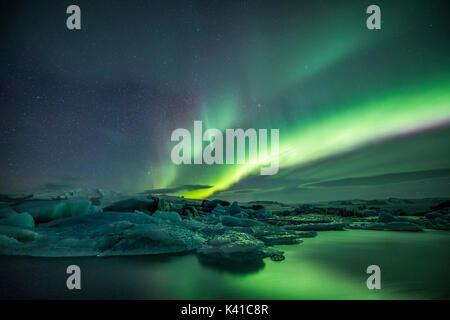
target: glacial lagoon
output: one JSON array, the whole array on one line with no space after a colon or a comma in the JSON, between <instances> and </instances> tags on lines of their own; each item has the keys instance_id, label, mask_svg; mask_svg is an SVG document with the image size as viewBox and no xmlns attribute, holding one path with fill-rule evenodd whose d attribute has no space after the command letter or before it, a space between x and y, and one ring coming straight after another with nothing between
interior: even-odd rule
<instances>
[{"instance_id":1,"label":"glacial lagoon","mask_svg":"<svg viewBox=\"0 0 450 320\"><path fill-rule=\"evenodd\" d=\"M286 259L280 262L264 259L264 264L234 268L201 264L195 254L179 254L140 256L46 258L15 256L0 256L0 299L24 298L29 299L230 299L450 299L450 233L446 231L429 230L414 233L385 231L355 230L320 232L316 238L305 238L303 243L296 245L286 245L273 247L284 251ZM67 290L66 285L66 267L75 263L81 267L82 290ZM379 265L381 269L381 290L368 290L366 286L366 267L373 264Z\"/></svg>"}]
</instances>

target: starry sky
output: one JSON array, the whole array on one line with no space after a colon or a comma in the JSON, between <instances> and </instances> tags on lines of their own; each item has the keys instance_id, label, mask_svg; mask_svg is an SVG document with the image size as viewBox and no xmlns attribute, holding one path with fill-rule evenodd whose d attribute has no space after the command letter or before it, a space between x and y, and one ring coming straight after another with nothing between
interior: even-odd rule
<instances>
[{"instance_id":1,"label":"starry sky","mask_svg":"<svg viewBox=\"0 0 450 320\"><path fill-rule=\"evenodd\" d=\"M28 192L34 190L59 190L82 187L134 192L162 193L195 198L217 197L242 201L257 200L275 200L293 202L364 198L368 199L394 197L415 198L450 195L450 57L448 1L425 1L171 1L114 0L106 1L1 1L0 38L0 192ZM273 176L260 176L258 164L230 165L174 165L170 159L172 131L178 128L193 130L193 120L202 120L205 128L259 128L280 130L279 173ZM81 9L81 30L67 30L66 25L66 7L76 3ZM368 30L366 8L375 3L381 8L382 30Z\"/></svg>"}]
</instances>

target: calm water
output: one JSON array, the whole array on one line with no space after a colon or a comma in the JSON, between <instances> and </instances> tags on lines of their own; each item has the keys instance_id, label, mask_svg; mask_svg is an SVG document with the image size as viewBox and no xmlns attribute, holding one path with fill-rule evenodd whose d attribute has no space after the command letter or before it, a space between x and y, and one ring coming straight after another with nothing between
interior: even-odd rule
<instances>
[{"instance_id":1,"label":"calm water","mask_svg":"<svg viewBox=\"0 0 450 320\"><path fill-rule=\"evenodd\" d=\"M158 257L144 256L139 257L81 258L57 258L0 257L0 298L80 298L89 299L118 298L141 299L382 299L450 299L450 276L449 272L450 254L450 232L431 231L420 233L365 231L353 230L338 232L324 232L300 245L277 247L285 251L286 261L274 262L266 259L265 264L243 269L225 270L201 264L193 254ZM82 272L82 290L66 290L66 267L71 264L80 265ZM372 264L380 265L382 275L382 290L366 289L366 267Z\"/></svg>"}]
</instances>

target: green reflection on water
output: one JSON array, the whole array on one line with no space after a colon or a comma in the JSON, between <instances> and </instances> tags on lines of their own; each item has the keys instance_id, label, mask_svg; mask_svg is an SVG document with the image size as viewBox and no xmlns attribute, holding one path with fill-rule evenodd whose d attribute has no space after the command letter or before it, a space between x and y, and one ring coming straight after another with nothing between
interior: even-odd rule
<instances>
[{"instance_id":1,"label":"green reflection on water","mask_svg":"<svg viewBox=\"0 0 450 320\"><path fill-rule=\"evenodd\" d=\"M154 256L144 256L60 258L0 257L0 298L105 299L305 299L450 299L450 277L448 271L450 259L450 232L438 231L428 231L420 233L351 230L322 232L315 238L306 239L301 245L276 246L285 251L286 260L277 263L266 259L262 266L228 269L206 266L200 263L194 254ZM82 271L82 289L77 292L68 290L65 286L66 278L65 268L71 264L78 264ZM366 267L372 264L380 265L382 290L367 290L366 285Z\"/></svg>"},{"instance_id":2,"label":"green reflection on water","mask_svg":"<svg viewBox=\"0 0 450 320\"><path fill-rule=\"evenodd\" d=\"M389 232L352 230L348 231L324 232L312 239L306 239L304 243L298 246L277 246L286 252L286 261L279 263L268 261L263 272L238 279L233 279L235 285L240 287L243 296L267 299L436 299L450 299L450 278L448 270L450 259L450 236L449 232L429 231L423 233ZM372 264L380 265L381 271L382 290L367 290L366 285L366 267Z\"/></svg>"}]
</instances>

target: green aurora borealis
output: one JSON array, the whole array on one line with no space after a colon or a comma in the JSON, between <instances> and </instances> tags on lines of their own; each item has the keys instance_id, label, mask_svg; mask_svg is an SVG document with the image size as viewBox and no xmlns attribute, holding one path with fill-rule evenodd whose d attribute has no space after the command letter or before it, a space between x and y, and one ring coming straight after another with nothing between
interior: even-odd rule
<instances>
[{"instance_id":1,"label":"green aurora borealis","mask_svg":"<svg viewBox=\"0 0 450 320\"><path fill-rule=\"evenodd\" d=\"M450 195L450 58L448 1L375 1L381 9L382 30L367 30L366 25L368 1L143 1L79 1L83 18L82 31L68 31L64 24L66 4L47 0L38 5L20 1L6 4L0 27L3 45L0 60L2 70L0 102L2 106L0 121L2 136L0 143L2 176L0 190L6 192L40 188L89 187L138 192L144 191L196 198L214 197L240 201L273 200L292 202L363 198L367 199L393 197L418 198ZM203 129L280 129L279 174L260 177L257 165L174 165L171 161L171 132L178 128L193 129L194 120L203 120Z\"/></svg>"},{"instance_id":2,"label":"green aurora borealis","mask_svg":"<svg viewBox=\"0 0 450 320\"><path fill-rule=\"evenodd\" d=\"M237 197L248 200L279 198L284 189L295 199L295 187L299 189L298 198L304 200L301 190L304 179L317 184L322 181L395 173L399 176L416 171L449 168L448 130L437 133L444 149L426 148L436 137L420 138L421 132L448 125L450 118L450 67L448 42L445 36L445 21L436 21L437 5L416 4L402 11L400 4L380 4L383 14L383 27L381 31L370 31L364 28L364 16L360 14L364 5L327 4L326 9L316 11L305 19L307 12L286 9L285 15L245 30L246 42L232 43L233 59L239 61L241 82L227 81L226 77L216 92L224 92L206 103L198 117L212 128L280 128L280 173L273 177L259 177L256 165L214 165L209 168L205 165L170 167L161 186L200 185L196 190L178 190L175 194L201 199L230 188L228 198ZM402 152L404 166L395 166L394 160L398 162L398 153L389 162L389 154L381 154L352 160L364 163L364 169L356 170L360 163L352 163L353 172L333 163L333 157L352 152L369 145L381 152L384 144L402 135L426 145L407 146ZM293 170L300 171L313 163L329 159L330 174L292 175ZM391 181L380 183L378 187L397 196L399 186L395 178ZM261 105L248 114L241 112L246 98ZM449 194L448 171L440 171L447 179L438 195ZM351 189L344 198L377 196L361 192L351 194ZM423 179L413 179L420 191ZM421 152L432 152L425 159ZM318 189L319 193L328 193L327 189ZM187 122L185 127L191 129L193 124ZM221 192L221 196L227 197L227 192ZM409 197L422 196L418 193ZM295 186L295 179L301 180ZM203 184L211 188L201 188Z\"/></svg>"}]
</instances>

